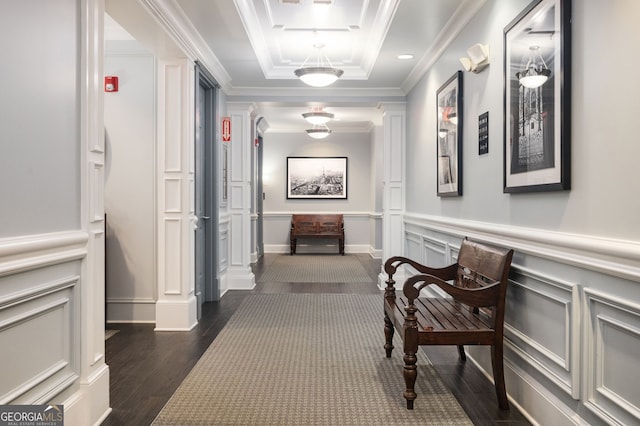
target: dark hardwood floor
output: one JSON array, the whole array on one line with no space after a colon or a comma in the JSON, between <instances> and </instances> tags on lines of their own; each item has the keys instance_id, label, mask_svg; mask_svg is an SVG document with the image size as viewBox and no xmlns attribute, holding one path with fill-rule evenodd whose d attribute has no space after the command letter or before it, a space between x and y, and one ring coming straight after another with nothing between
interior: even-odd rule
<instances>
[{"instance_id":1,"label":"dark hardwood floor","mask_svg":"<svg viewBox=\"0 0 640 426\"><path fill-rule=\"evenodd\" d=\"M119 331L106 341L106 361L110 368L110 404L113 410L109 417L102 424L106 426L123 425L145 426L150 424L247 295L254 293L344 293L367 294L381 294L376 284L380 268L380 260L376 260L365 254L356 254L357 257L371 276L371 285L340 283L323 284L293 283L258 283L253 291L229 291L217 302L204 303L201 320L195 328L188 332L154 332L154 326L143 324L109 324L108 328ZM513 406L507 413L498 408L493 384L470 362L459 364L456 347L428 347L425 351L445 383L461 404L475 425L530 425L525 417ZM258 278L275 255L267 254L252 267ZM381 357L384 354L381 337ZM398 396L402 398L400 389Z\"/></svg>"}]
</instances>

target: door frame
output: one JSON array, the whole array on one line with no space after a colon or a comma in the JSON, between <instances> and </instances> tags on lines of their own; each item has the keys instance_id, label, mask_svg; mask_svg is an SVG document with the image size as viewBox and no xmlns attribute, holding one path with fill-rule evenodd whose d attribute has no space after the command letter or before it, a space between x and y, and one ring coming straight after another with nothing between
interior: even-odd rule
<instances>
[{"instance_id":1,"label":"door frame","mask_svg":"<svg viewBox=\"0 0 640 426\"><path fill-rule=\"evenodd\" d=\"M196 293L198 308L198 318L200 318L202 303L220 300L219 248L217 243L219 239L219 187L218 145L215 137L217 124L215 120L217 108L217 94L220 87L202 65L196 62L196 107L202 102L205 111L200 115L204 122L202 127L203 133L196 144L200 144L200 150L196 147L202 158L194 160L197 168L199 164L203 173L196 172L195 179L196 192L195 197L196 209L202 211L202 217L198 217L198 226L202 227L204 241L202 247L196 243L194 260L196 264ZM198 288L197 276L201 269L204 275L202 288ZM199 254L198 250L205 250ZM198 126L197 121L193 126ZM204 99L199 98L204 95Z\"/></svg>"}]
</instances>

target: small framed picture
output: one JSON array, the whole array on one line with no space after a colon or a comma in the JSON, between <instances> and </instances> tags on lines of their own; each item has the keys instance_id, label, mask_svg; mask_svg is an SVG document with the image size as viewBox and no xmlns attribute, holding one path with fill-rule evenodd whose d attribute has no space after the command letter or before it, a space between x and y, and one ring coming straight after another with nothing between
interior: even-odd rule
<instances>
[{"instance_id":1,"label":"small framed picture","mask_svg":"<svg viewBox=\"0 0 640 426\"><path fill-rule=\"evenodd\" d=\"M458 71L437 90L437 196L462 196L462 98L462 72Z\"/></svg>"}]
</instances>

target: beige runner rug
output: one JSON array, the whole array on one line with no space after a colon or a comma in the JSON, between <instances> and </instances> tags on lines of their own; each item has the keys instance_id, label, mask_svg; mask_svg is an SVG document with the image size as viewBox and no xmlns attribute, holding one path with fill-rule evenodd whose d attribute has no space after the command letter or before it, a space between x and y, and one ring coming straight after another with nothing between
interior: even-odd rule
<instances>
[{"instance_id":1,"label":"beige runner rug","mask_svg":"<svg viewBox=\"0 0 640 426\"><path fill-rule=\"evenodd\" d=\"M256 282L280 282L303 283L370 283L376 279L370 277L356 256L352 255L328 255L324 254L312 255L297 254L293 255L278 255Z\"/></svg>"},{"instance_id":2,"label":"beige runner rug","mask_svg":"<svg viewBox=\"0 0 640 426\"><path fill-rule=\"evenodd\" d=\"M414 410L407 410L402 394L404 387L401 342L396 340L393 358L387 359L384 352L383 313L382 295L328 294L260 294L248 296L154 421L153 425L392 425L468 425L472 424L456 400L446 388L421 352L418 358L417 397Z\"/></svg>"}]
</instances>

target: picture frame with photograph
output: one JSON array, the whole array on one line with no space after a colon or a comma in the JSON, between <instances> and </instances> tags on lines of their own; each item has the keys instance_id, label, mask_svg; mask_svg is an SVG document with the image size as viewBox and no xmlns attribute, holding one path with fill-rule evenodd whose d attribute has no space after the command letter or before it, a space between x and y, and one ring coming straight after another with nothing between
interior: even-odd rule
<instances>
[{"instance_id":1,"label":"picture frame with photograph","mask_svg":"<svg viewBox=\"0 0 640 426\"><path fill-rule=\"evenodd\" d=\"M287 199L347 199L347 157L287 157Z\"/></svg>"},{"instance_id":2,"label":"picture frame with photograph","mask_svg":"<svg viewBox=\"0 0 640 426\"><path fill-rule=\"evenodd\" d=\"M570 190L570 141L571 55L571 0L534 0L504 29L504 193L510 193Z\"/></svg>"},{"instance_id":3,"label":"picture frame with photograph","mask_svg":"<svg viewBox=\"0 0 640 426\"><path fill-rule=\"evenodd\" d=\"M437 195L443 197L462 196L462 155L463 95L462 72L458 71L437 90L437 133L436 137L437 145Z\"/></svg>"}]
</instances>

